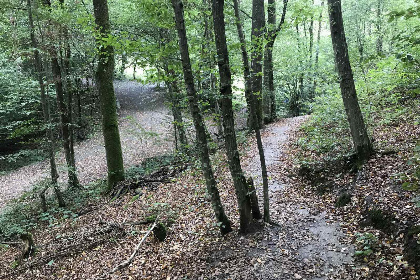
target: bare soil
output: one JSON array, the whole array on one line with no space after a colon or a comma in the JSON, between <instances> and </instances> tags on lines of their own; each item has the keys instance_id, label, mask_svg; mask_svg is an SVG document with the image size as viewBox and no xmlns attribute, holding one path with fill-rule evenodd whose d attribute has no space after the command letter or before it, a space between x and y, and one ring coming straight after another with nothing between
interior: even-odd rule
<instances>
[{"instance_id":1,"label":"bare soil","mask_svg":"<svg viewBox=\"0 0 420 280\"><path fill-rule=\"evenodd\" d=\"M156 90L155 86L147 86L133 81L115 81L115 91L121 107L119 113L119 124L124 160L124 166L128 167L139 163L146 158L167 153L172 150L171 121L168 109L164 105L163 91ZM75 145L75 153L76 165L80 182L84 184L103 178L106 173L106 162L103 138L99 130L89 139ZM4 208L8 201L18 197L24 192L30 190L33 185L49 176L49 162L45 160L21 168L0 177L0 209ZM61 151L57 156L57 162L60 176L59 181L64 188L67 180L65 158Z\"/></svg>"}]
</instances>

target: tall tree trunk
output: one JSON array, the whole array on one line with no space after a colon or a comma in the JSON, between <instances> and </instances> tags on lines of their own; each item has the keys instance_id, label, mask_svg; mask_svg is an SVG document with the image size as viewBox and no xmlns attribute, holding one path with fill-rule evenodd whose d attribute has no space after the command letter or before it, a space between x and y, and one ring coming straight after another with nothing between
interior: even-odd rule
<instances>
[{"instance_id":1,"label":"tall tree trunk","mask_svg":"<svg viewBox=\"0 0 420 280\"><path fill-rule=\"evenodd\" d=\"M219 193L211 164L207 142L207 138L205 126L203 120L198 104L198 97L195 88L191 65L184 21L184 17L183 4L181 0L171 0L175 15L175 21L179 39L179 45L183 69L185 83L186 85L190 109L196 131L196 138L199 146L201 165L206 182L207 190L211 198L212 206L217 220L220 224L220 230L223 235L231 231L232 231L231 224L225 213L221 202Z\"/></svg>"},{"instance_id":2,"label":"tall tree trunk","mask_svg":"<svg viewBox=\"0 0 420 280\"><path fill-rule=\"evenodd\" d=\"M348 50L345 35L341 7L341 0L328 0L331 35L335 56L335 62L340 78L340 87L344 105L349 123L355 151L357 154L360 160L365 160L372 154L372 147L359 105L351 67L348 54Z\"/></svg>"},{"instance_id":3,"label":"tall tree trunk","mask_svg":"<svg viewBox=\"0 0 420 280\"><path fill-rule=\"evenodd\" d=\"M268 0L267 13L268 15L266 31L266 38L267 42L264 49L263 86L263 101L264 119L264 123L271 123L275 118L276 113L275 110L275 99L274 84L273 61L273 47L274 43L273 36L275 32L276 28L276 0ZM272 111L274 107L274 112Z\"/></svg>"},{"instance_id":4,"label":"tall tree trunk","mask_svg":"<svg viewBox=\"0 0 420 280\"><path fill-rule=\"evenodd\" d=\"M124 171L122 151L118 125L116 102L113 81L115 61L114 54L114 49L112 45L107 45L104 40L110 36L110 26L107 0L93 0L95 22L100 33L101 37L97 39L99 58L96 74L95 74L97 86L99 91L101 105L102 123L106 154L108 171L108 187L109 191L113 187L115 183L124 179Z\"/></svg>"},{"instance_id":5,"label":"tall tree trunk","mask_svg":"<svg viewBox=\"0 0 420 280\"><path fill-rule=\"evenodd\" d=\"M35 70L36 70L38 82L40 87L41 97L41 101L44 123L47 127L46 132L46 137L48 144L47 143L50 164L50 168L51 182L58 201L59 207L64 207L65 203L60 190L58 186L57 180L59 176L57 170L55 158L55 142L54 133L52 127L50 112L49 102L46 94L43 76L44 71L40 54L38 50L38 43L35 36L35 31L32 14L32 5L31 0L27 0L27 6L29 23L31 43L32 47L34 50ZM46 211L46 204L43 208L43 210ZM45 196L43 191L40 196ZM45 201L45 198L42 200Z\"/></svg>"},{"instance_id":6,"label":"tall tree trunk","mask_svg":"<svg viewBox=\"0 0 420 280\"><path fill-rule=\"evenodd\" d=\"M177 134L177 138L179 138L180 145L180 149L183 153L187 152L188 141L186 135L181 109L181 103L180 92L174 70L169 70L166 66L165 71L168 76L172 78L172 81L166 83L168 89L172 112L174 120L174 125L176 129L175 133Z\"/></svg>"},{"instance_id":7,"label":"tall tree trunk","mask_svg":"<svg viewBox=\"0 0 420 280\"><path fill-rule=\"evenodd\" d=\"M264 44L264 39L263 37L264 33L265 19L264 0L252 0L252 22L251 41L253 42L251 58L251 68L252 90L252 94L257 96L255 104L256 108L256 119L251 122L256 122L258 127L261 128L263 120L262 97L262 64Z\"/></svg>"},{"instance_id":8,"label":"tall tree trunk","mask_svg":"<svg viewBox=\"0 0 420 280\"><path fill-rule=\"evenodd\" d=\"M315 54L314 71L315 75L313 82L313 91L312 89L314 96L315 96L317 84L317 78L319 59L320 40L321 36L322 22L323 9L324 5L324 1L321 1L321 11L318 20L317 40L317 42Z\"/></svg>"},{"instance_id":9,"label":"tall tree trunk","mask_svg":"<svg viewBox=\"0 0 420 280\"><path fill-rule=\"evenodd\" d=\"M252 101L251 103L252 87L251 73L250 69L249 58L247 50L245 36L243 31L243 27L240 16L240 12L238 0L234 0L234 9L236 21L237 30L240 43L241 52L243 64L244 81L245 93L245 97L246 99L248 112L247 125L250 131L253 130L252 122L251 109Z\"/></svg>"},{"instance_id":10,"label":"tall tree trunk","mask_svg":"<svg viewBox=\"0 0 420 280\"><path fill-rule=\"evenodd\" d=\"M242 57L244 78L245 84L245 95L249 112L248 115L248 126L250 130L254 130L256 134L257 142L259 151L260 159L262 170L263 184L263 194L269 194L264 189L268 189L268 181L265 160L259 129L257 123L253 120L257 119L255 107L255 102L256 96L252 94L252 81L250 71L249 61L244 33L243 33L238 0L234 0L234 9L235 13L238 36L240 40L241 44L241 51ZM256 219L261 219L261 214L259 209L258 200L255 190L253 186L252 180L249 180L251 205L253 217ZM269 209L268 202L268 195L265 195L264 198L264 209ZM269 218L269 214L265 216Z\"/></svg>"},{"instance_id":11,"label":"tall tree trunk","mask_svg":"<svg viewBox=\"0 0 420 280\"><path fill-rule=\"evenodd\" d=\"M376 28L377 34L376 47L377 55L379 56L383 55L383 37L382 24L382 20L383 4L384 6L383 0L377 0L377 11Z\"/></svg>"},{"instance_id":12,"label":"tall tree trunk","mask_svg":"<svg viewBox=\"0 0 420 280\"><path fill-rule=\"evenodd\" d=\"M276 38L279 33L284 22L287 9L288 0L283 0L283 9L281 18L280 22L278 26L276 26L276 4L275 0L269 0L267 10L268 16L266 38L266 44L264 48L264 76L263 80L264 86L263 90L264 94L264 107L264 122L267 123L273 122L277 118L276 111L276 104L274 83L273 58L273 48Z\"/></svg>"},{"instance_id":13,"label":"tall tree trunk","mask_svg":"<svg viewBox=\"0 0 420 280\"><path fill-rule=\"evenodd\" d=\"M309 76L310 74L309 85L310 89L309 90L309 98L312 102L313 100L315 95L314 92L314 88L312 87L314 78L314 72L313 55L314 35L314 17L312 14L309 27L309 55L309 67L310 71Z\"/></svg>"},{"instance_id":14,"label":"tall tree trunk","mask_svg":"<svg viewBox=\"0 0 420 280\"><path fill-rule=\"evenodd\" d=\"M81 187L77 176L77 172L75 164L74 156L74 152L72 152L71 143L71 124L69 116L70 116L70 104L66 104L65 97L67 96L63 85L63 73L59 61L57 49L54 45L49 46L49 51L51 58L51 67L56 93L57 105L60 115L60 122L63 141L63 145L67 167L68 179L68 183L69 187L74 188ZM51 2L48 0L43 3L49 7L51 7ZM64 0L60 0L60 4L64 4Z\"/></svg>"},{"instance_id":15,"label":"tall tree trunk","mask_svg":"<svg viewBox=\"0 0 420 280\"><path fill-rule=\"evenodd\" d=\"M74 187L80 187L80 185L77 177L76 168L74 146L74 135L73 112L73 96L74 88L70 77L71 73L71 67L70 63L71 57L71 50L69 40L70 40L69 36L69 32L67 28L63 26L63 37L65 46L64 53L65 51L64 63L63 63L65 87L67 95L67 104L68 126L69 140L70 164L76 175L76 179ZM64 0L60 0L61 5L64 5Z\"/></svg>"},{"instance_id":16,"label":"tall tree trunk","mask_svg":"<svg viewBox=\"0 0 420 280\"><path fill-rule=\"evenodd\" d=\"M64 89L61 68L60 64L59 64L57 52L53 46L50 51L51 59L51 64L54 80L56 90L57 104L60 114L61 126L63 142L64 149L65 155L68 171L68 181L69 187L81 187L77 177L77 173L76 168L74 164L74 159L72 159L71 142L71 138L70 127L71 125L69 117L69 109L65 101L65 97L66 95Z\"/></svg>"},{"instance_id":17,"label":"tall tree trunk","mask_svg":"<svg viewBox=\"0 0 420 280\"><path fill-rule=\"evenodd\" d=\"M248 185L242 171L239 154L237 146L233 112L232 107L232 87L231 72L229 62L229 58L226 39L224 16L224 0L213 0L212 4L213 22L218 60L218 64L220 79L221 108L223 116L222 117L227 154L231 175L233 179L237 198L240 216L240 231L245 234L248 230L249 224L251 220L251 202L248 193Z\"/></svg>"}]
</instances>

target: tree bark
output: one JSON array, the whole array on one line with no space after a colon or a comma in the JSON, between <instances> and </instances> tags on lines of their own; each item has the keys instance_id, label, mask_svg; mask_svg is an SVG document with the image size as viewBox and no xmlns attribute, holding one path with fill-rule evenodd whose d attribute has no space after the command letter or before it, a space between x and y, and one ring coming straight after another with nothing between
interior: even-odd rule
<instances>
[{"instance_id":1,"label":"tree bark","mask_svg":"<svg viewBox=\"0 0 420 280\"><path fill-rule=\"evenodd\" d=\"M180 147L180 151L187 152L188 141L186 135L181 109L181 102L180 93L174 70L169 70L166 66L165 71L169 77L173 80L166 83L168 89L169 97L171 104L171 108L174 120L175 132L178 140L179 137Z\"/></svg>"},{"instance_id":2,"label":"tree bark","mask_svg":"<svg viewBox=\"0 0 420 280\"><path fill-rule=\"evenodd\" d=\"M245 91L245 97L246 99L248 112L247 125L250 131L254 130L253 129L252 122L251 108L252 104L251 100L252 90L252 84L250 67L249 58L247 50L245 36L243 31L243 27L240 16L240 12L238 0L234 0L234 9L236 21L237 30L240 43L241 52L243 64L244 83Z\"/></svg>"},{"instance_id":3,"label":"tree bark","mask_svg":"<svg viewBox=\"0 0 420 280\"><path fill-rule=\"evenodd\" d=\"M115 61L114 54L114 49L112 45L107 45L104 39L110 37L110 26L107 0L93 0L95 22L100 33L101 37L97 39L99 58L96 74L95 74L97 86L99 91L101 105L102 123L106 154L108 171L108 187L109 191L113 187L115 183L124 179L124 172L123 159L118 124L116 105L116 99L114 89L113 81Z\"/></svg>"},{"instance_id":4,"label":"tree bark","mask_svg":"<svg viewBox=\"0 0 420 280\"><path fill-rule=\"evenodd\" d=\"M317 40L317 42L315 54L314 71L315 74L316 72L313 82L313 91L315 97L315 95L317 84L317 76L319 60L320 39L321 38L322 18L324 3L324 1L322 1L321 4L321 11L318 20Z\"/></svg>"},{"instance_id":5,"label":"tree bark","mask_svg":"<svg viewBox=\"0 0 420 280\"><path fill-rule=\"evenodd\" d=\"M263 35L264 33L265 21L264 0L253 0L252 5L252 24L251 39L253 43L252 47L251 60L251 68L252 90L253 95L257 96L255 104L254 104L256 112L256 119L251 121L257 123L258 128L261 128L263 123L262 94L262 64L264 44L264 40Z\"/></svg>"},{"instance_id":6,"label":"tree bark","mask_svg":"<svg viewBox=\"0 0 420 280\"><path fill-rule=\"evenodd\" d=\"M276 106L275 93L274 80L273 57L273 48L276 38L279 33L284 22L287 9L288 0L283 0L283 9L281 19L279 24L276 28L276 5L275 0L269 0L267 10L268 16L266 38L266 44L264 48L264 76L263 80L264 86L264 122L269 123L273 122L277 118L276 111Z\"/></svg>"},{"instance_id":7,"label":"tree bark","mask_svg":"<svg viewBox=\"0 0 420 280\"><path fill-rule=\"evenodd\" d=\"M187 90L189 105L196 132L196 137L200 153L201 166L206 182L207 190L211 198L212 205L216 218L220 225L220 230L223 235L231 231L232 231L231 224L225 213L221 202L219 193L211 164L207 142L207 138L206 131L201 113L198 104L198 98L194 83L194 81L189 54L189 50L184 21L184 17L183 4L181 0L171 0L175 15L175 21L179 39L179 45L185 82Z\"/></svg>"},{"instance_id":8,"label":"tree bark","mask_svg":"<svg viewBox=\"0 0 420 280\"><path fill-rule=\"evenodd\" d=\"M249 64L248 53L247 54L245 39L242 31L242 27L239 10L240 12L238 0L234 0L235 17L236 17L238 33L241 43L241 48L244 72L245 88L245 96L247 97L247 101L249 110L249 118L248 125L252 131L254 130L257 141L258 150L259 150L260 161L262 172L263 185L264 203L264 220L268 222L270 221L269 210L268 183L267 170L266 171L265 157L261 139L260 130L258 124L255 120L257 119L257 114L256 105L258 97L254 94L252 94L252 83ZM258 205L258 199L255 191L251 190L250 194L251 198L252 213L254 218L259 219L261 216ZM279 23L278 31L280 31L281 25ZM246 93L248 88L248 94Z\"/></svg>"},{"instance_id":9,"label":"tree bark","mask_svg":"<svg viewBox=\"0 0 420 280\"><path fill-rule=\"evenodd\" d=\"M59 176L57 170L55 158L55 140L52 125L51 119L49 102L46 94L44 82L43 73L44 72L41 57L39 53L38 47L38 43L35 36L35 31L32 14L32 5L31 0L27 0L27 5L29 25L30 31L31 45L34 50L35 70L37 74L37 77L40 88L41 96L41 101L44 123L47 127L46 132L46 137L48 144L48 152L49 156L50 166L51 183L53 187L55 193L60 207L65 207L65 203L60 190L58 186L57 181ZM44 211L47 205L43 205L43 209ZM41 192L41 197L43 194Z\"/></svg>"},{"instance_id":10,"label":"tree bark","mask_svg":"<svg viewBox=\"0 0 420 280\"><path fill-rule=\"evenodd\" d=\"M77 174L74 157L74 150L72 153L71 140L72 137L71 132L71 124L69 116L70 104L66 105L65 98L67 96L63 85L62 69L59 63L58 55L56 47L52 43L49 47L49 51L51 64L51 69L55 86L56 94L57 105L60 115L60 121L63 143L63 145L67 167L68 179L68 183L69 187L77 188L81 186L80 185ZM43 3L50 8L52 3L48 0ZM64 0L60 0L60 3L63 4Z\"/></svg>"},{"instance_id":11,"label":"tree bark","mask_svg":"<svg viewBox=\"0 0 420 280\"><path fill-rule=\"evenodd\" d=\"M383 0L377 0L377 15L376 24L377 34L376 47L377 55L379 56L383 55L383 37L382 24L382 20L383 4L384 6Z\"/></svg>"},{"instance_id":12,"label":"tree bark","mask_svg":"<svg viewBox=\"0 0 420 280\"><path fill-rule=\"evenodd\" d=\"M334 50L336 67L340 78L340 87L344 105L350 127L354 148L360 160L365 160L372 154L372 147L359 105L354 82L353 75L348 54L348 51L344 29L341 7L341 0L328 0L329 10L330 25L332 42Z\"/></svg>"},{"instance_id":13,"label":"tree bark","mask_svg":"<svg viewBox=\"0 0 420 280\"><path fill-rule=\"evenodd\" d=\"M247 232L251 221L251 202L248 193L248 186L241 167L240 158L237 146L233 112L232 107L232 87L231 72L229 62L229 58L226 39L224 16L224 0L213 0L212 4L213 22L218 60L218 64L220 80L221 108L225 142L230 172L233 179L237 198L240 216L240 230L243 234Z\"/></svg>"},{"instance_id":14,"label":"tree bark","mask_svg":"<svg viewBox=\"0 0 420 280\"><path fill-rule=\"evenodd\" d=\"M310 69L309 73L310 77L309 86L310 87L309 92L309 98L312 102L315 96L314 92L314 88L312 87L314 78L314 72L313 55L314 35L314 17L312 14L309 27L309 69Z\"/></svg>"}]
</instances>

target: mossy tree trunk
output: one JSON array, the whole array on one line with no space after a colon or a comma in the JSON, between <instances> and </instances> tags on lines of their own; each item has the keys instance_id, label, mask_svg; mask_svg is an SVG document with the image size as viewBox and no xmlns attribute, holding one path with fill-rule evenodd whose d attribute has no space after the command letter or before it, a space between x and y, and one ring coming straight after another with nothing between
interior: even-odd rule
<instances>
[{"instance_id":1,"label":"mossy tree trunk","mask_svg":"<svg viewBox=\"0 0 420 280\"><path fill-rule=\"evenodd\" d=\"M198 98L194 83L190 59L189 55L189 51L184 20L183 4L181 0L172 0L172 5L174 10L176 27L179 39L179 44L185 83L187 88L187 92L190 109L196 131L196 137L199 148L201 164L202 169L206 182L207 190L211 198L212 205L216 218L220 225L220 230L223 235L231 231L232 231L231 224L225 213L220 197L209 156L209 151L208 147L206 131L202 116L198 104Z\"/></svg>"},{"instance_id":2,"label":"mossy tree trunk","mask_svg":"<svg viewBox=\"0 0 420 280\"><path fill-rule=\"evenodd\" d=\"M122 151L117 117L116 100L113 83L115 59L114 56L114 49L112 45L106 43L105 39L110 36L110 26L107 0L93 0L94 10L95 22L100 33L100 36L97 41L99 56L98 64L95 76L100 98L102 119L103 134L104 138L108 171L108 189L111 189L115 183L124 179L124 171Z\"/></svg>"},{"instance_id":3,"label":"mossy tree trunk","mask_svg":"<svg viewBox=\"0 0 420 280\"><path fill-rule=\"evenodd\" d=\"M355 151L360 160L365 160L373 153L371 142L369 138L357 97L352 70L350 63L343 22L341 7L341 0L328 0L331 36L335 57L335 63L340 79L340 83L341 93L347 117L349 123Z\"/></svg>"}]
</instances>

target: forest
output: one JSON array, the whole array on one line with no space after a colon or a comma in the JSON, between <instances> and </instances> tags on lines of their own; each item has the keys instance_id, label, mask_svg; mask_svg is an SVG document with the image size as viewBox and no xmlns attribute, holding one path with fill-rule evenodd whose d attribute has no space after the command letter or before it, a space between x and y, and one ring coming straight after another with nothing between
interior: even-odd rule
<instances>
[{"instance_id":1,"label":"forest","mask_svg":"<svg viewBox=\"0 0 420 280\"><path fill-rule=\"evenodd\" d=\"M223 279L227 280L322 279L420 279L420 0L42 0L0 0L0 279Z\"/></svg>"}]
</instances>

